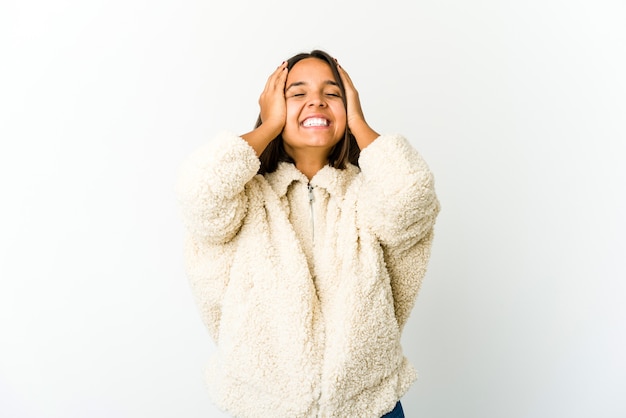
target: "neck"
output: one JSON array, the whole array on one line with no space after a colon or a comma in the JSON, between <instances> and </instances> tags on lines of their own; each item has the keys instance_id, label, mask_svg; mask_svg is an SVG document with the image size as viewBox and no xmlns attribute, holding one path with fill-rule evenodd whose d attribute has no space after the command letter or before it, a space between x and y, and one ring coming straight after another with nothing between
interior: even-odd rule
<instances>
[{"instance_id":1,"label":"neck","mask_svg":"<svg viewBox=\"0 0 626 418\"><path fill-rule=\"evenodd\" d=\"M297 162L296 160L296 168L306 176L310 181L315 175L315 174L323 168L326 163L319 163Z\"/></svg>"},{"instance_id":2,"label":"neck","mask_svg":"<svg viewBox=\"0 0 626 418\"><path fill-rule=\"evenodd\" d=\"M310 180L327 164L328 160L327 150L320 150L320 152L316 152L311 150L301 151L297 151L292 149L287 152L291 156L295 163L296 168L300 171Z\"/></svg>"}]
</instances>

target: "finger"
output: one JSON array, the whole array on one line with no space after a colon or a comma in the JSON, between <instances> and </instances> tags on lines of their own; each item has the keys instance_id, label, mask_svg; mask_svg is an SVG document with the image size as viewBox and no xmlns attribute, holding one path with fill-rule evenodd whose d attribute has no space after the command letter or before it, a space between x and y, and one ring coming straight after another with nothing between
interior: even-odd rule
<instances>
[{"instance_id":1,"label":"finger","mask_svg":"<svg viewBox=\"0 0 626 418\"><path fill-rule=\"evenodd\" d=\"M348 84L352 87L354 87L353 83L350 77L343 67L341 67L338 63L337 65L338 71L344 82L344 84Z\"/></svg>"},{"instance_id":2,"label":"finger","mask_svg":"<svg viewBox=\"0 0 626 418\"><path fill-rule=\"evenodd\" d=\"M281 65L276 68L268 78L265 86L264 91L267 91L271 89L275 88L276 81L281 75L283 73L287 66L287 62L285 60Z\"/></svg>"},{"instance_id":3,"label":"finger","mask_svg":"<svg viewBox=\"0 0 626 418\"><path fill-rule=\"evenodd\" d=\"M284 62L278 69L277 71L279 71L276 78L275 79L275 88L278 89L284 90L288 72L288 68L287 67L288 63Z\"/></svg>"}]
</instances>

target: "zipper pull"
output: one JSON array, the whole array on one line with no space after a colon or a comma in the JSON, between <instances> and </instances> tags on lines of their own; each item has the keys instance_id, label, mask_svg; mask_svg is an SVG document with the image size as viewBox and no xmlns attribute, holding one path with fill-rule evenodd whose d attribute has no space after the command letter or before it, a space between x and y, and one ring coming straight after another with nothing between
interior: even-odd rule
<instances>
[{"instance_id":1,"label":"zipper pull","mask_svg":"<svg viewBox=\"0 0 626 418\"><path fill-rule=\"evenodd\" d=\"M314 201L313 186L309 183L307 184L309 195L309 203L312 203Z\"/></svg>"}]
</instances>

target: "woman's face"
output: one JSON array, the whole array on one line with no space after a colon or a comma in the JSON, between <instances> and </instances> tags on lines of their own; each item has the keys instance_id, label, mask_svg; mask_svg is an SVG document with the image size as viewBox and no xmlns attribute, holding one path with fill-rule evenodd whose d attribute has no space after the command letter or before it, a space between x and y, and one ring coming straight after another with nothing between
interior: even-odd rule
<instances>
[{"instance_id":1,"label":"woman's face","mask_svg":"<svg viewBox=\"0 0 626 418\"><path fill-rule=\"evenodd\" d=\"M341 91L334 78L330 67L326 62L316 58L306 58L296 63L288 73L285 92L287 111L286 123L282 134L286 152L293 157L295 151L305 151L309 149L325 150L327 156L330 151L343 137L346 127L346 112L341 95Z\"/></svg>"}]
</instances>

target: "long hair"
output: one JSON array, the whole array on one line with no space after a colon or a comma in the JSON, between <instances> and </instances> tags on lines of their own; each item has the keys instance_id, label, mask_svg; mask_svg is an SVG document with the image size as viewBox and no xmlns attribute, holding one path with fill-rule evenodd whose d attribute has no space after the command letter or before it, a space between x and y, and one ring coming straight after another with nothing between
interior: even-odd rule
<instances>
[{"instance_id":1,"label":"long hair","mask_svg":"<svg viewBox=\"0 0 626 418\"><path fill-rule=\"evenodd\" d=\"M358 166L358 160L360 153L360 149L354 137L346 124L344 136L331 150L328 157L328 165L338 169L345 169L348 163ZM258 174L264 174L273 172L278 168L278 163L282 161L295 163L285 150L281 133L269 143L265 149L259 157L261 164ZM337 64L334 58L324 51L318 50L314 50L309 53L300 53L292 57L287 60L287 67L289 71L298 62L307 58L314 58L319 59L327 63L331 69L334 79L338 86L341 92L342 100L347 113L347 106L345 88L337 68ZM262 122L260 114L255 124L255 128L259 127Z\"/></svg>"}]
</instances>

